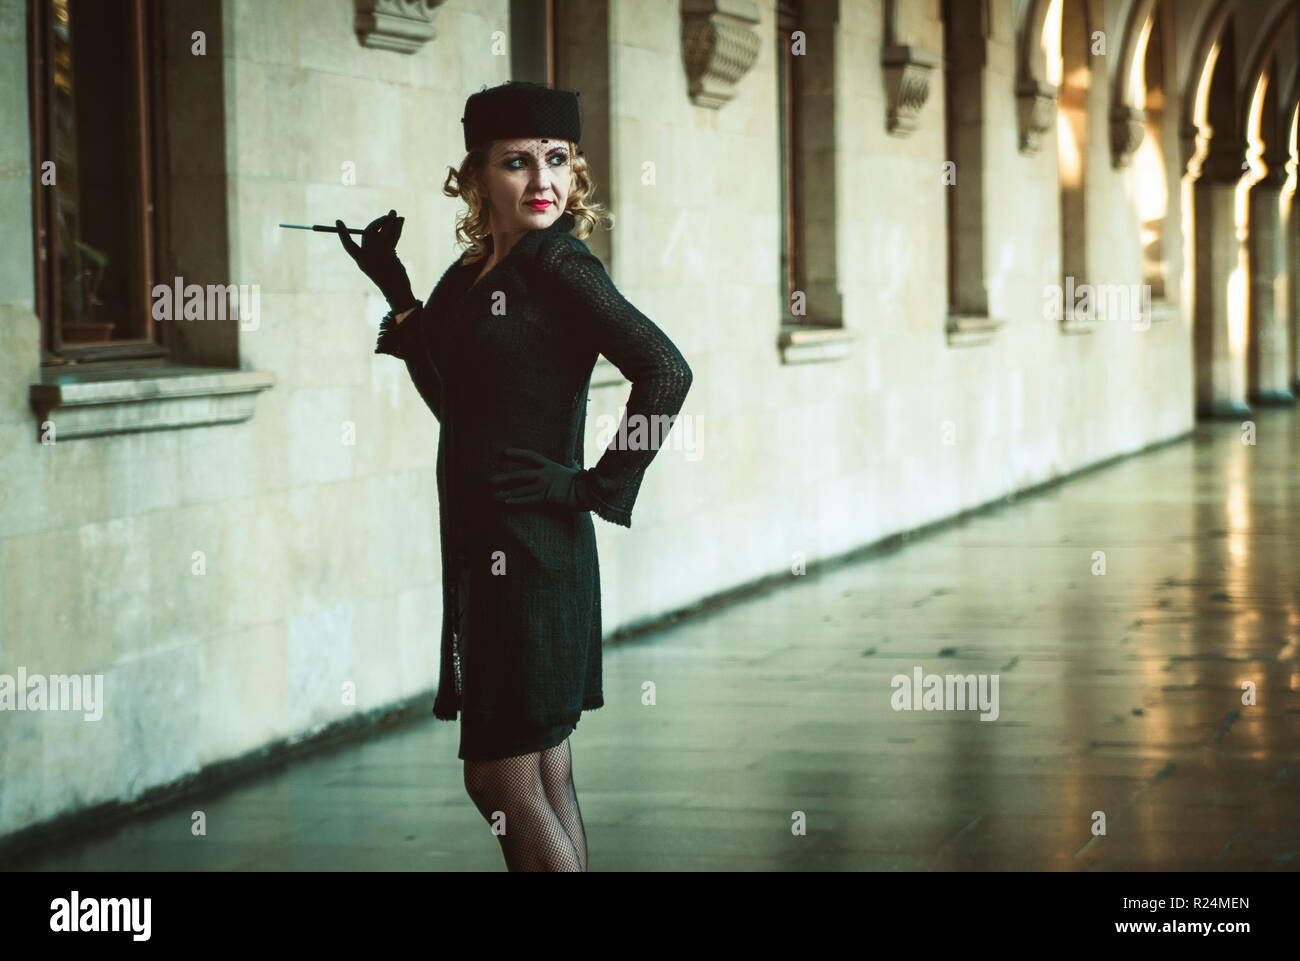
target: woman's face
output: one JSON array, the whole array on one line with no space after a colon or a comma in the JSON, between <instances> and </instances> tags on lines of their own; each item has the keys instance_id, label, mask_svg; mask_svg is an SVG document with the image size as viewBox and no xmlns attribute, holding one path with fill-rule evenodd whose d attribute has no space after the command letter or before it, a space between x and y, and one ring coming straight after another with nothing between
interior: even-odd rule
<instances>
[{"instance_id":1,"label":"woman's face","mask_svg":"<svg viewBox=\"0 0 1300 961\"><path fill-rule=\"evenodd\" d=\"M484 180L489 212L489 226L493 233L510 233L548 227L556 221L566 208L571 182L571 145L566 139L520 138L494 141L489 148Z\"/></svg>"}]
</instances>

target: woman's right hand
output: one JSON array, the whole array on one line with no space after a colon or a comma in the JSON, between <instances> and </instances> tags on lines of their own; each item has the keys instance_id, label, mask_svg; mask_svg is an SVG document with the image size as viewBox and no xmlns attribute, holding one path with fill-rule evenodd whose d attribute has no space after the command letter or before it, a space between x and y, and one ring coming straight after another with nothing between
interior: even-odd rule
<instances>
[{"instance_id":1,"label":"woman's right hand","mask_svg":"<svg viewBox=\"0 0 1300 961\"><path fill-rule=\"evenodd\" d=\"M413 294L407 273L396 253L395 247L401 235L404 219L397 216L395 210L390 210L388 214L375 219L364 230L360 247L351 237L340 219L335 221L343 247L367 276L375 283L394 311L400 312L420 305Z\"/></svg>"}]
</instances>

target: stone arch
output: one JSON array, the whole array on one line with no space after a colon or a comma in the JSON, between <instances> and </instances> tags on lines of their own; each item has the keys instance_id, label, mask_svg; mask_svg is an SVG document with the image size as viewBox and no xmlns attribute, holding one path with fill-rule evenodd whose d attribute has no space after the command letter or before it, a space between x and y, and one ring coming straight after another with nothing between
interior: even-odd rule
<instances>
[{"instance_id":1,"label":"stone arch","mask_svg":"<svg viewBox=\"0 0 1300 961\"><path fill-rule=\"evenodd\" d=\"M1180 274L1181 246L1175 242L1171 222L1179 219L1177 212L1179 178L1170 172L1169 147L1177 142L1177 98L1172 95L1177 86L1174 68L1175 45L1172 4L1167 0L1135 5L1147 18L1135 28L1129 62L1132 75L1124 74L1125 99L1116 103L1128 111L1127 119L1140 125L1144 132L1136 138L1131 159L1136 188L1134 194L1141 238L1143 283L1148 286L1154 302L1167 305L1177 300L1174 278Z\"/></svg>"},{"instance_id":2,"label":"stone arch","mask_svg":"<svg viewBox=\"0 0 1300 961\"><path fill-rule=\"evenodd\" d=\"M1198 8L1198 12L1204 11L1205 16L1193 35L1197 37L1186 61L1187 75L1182 79L1182 117L1180 143L1180 159L1183 170L1196 175L1195 167L1199 167L1201 154L1212 133L1204 116L1198 116L1207 100L1215 64L1212 53L1218 43L1230 16L1239 0L1218 0L1217 4Z\"/></svg>"},{"instance_id":3,"label":"stone arch","mask_svg":"<svg viewBox=\"0 0 1300 961\"><path fill-rule=\"evenodd\" d=\"M1274 0L1274 5L1263 20L1263 27L1252 37L1252 46L1243 61L1246 70L1241 74L1239 116L1247 117L1258 79L1265 71L1278 43L1282 24L1297 11L1297 0Z\"/></svg>"},{"instance_id":4,"label":"stone arch","mask_svg":"<svg viewBox=\"0 0 1300 961\"><path fill-rule=\"evenodd\" d=\"M1286 117L1290 117L1300 99L1300 59L1298 59L1296 67L1289 78L1281 101ZM1300 16L1299 11L1296 16Z\"/></svg>"},{"instance_id":5,"label":"stone arch","mask_svg":"<svg viewBox=\"0 0 1300 961\"><path fill-rule=\"evenodd\" d=\"M1136 70L1145 68L1136 62L1140 54L1146 54L1142 48L1144 31L1155 10L1157 0L1134 0L1125 16L1117 71L1112 83L1112 102L1110 114L1112 161L1116 169L1125 167L1144 136L1145 129L1142 104L1135 102L1133 78Z\"/></svg>"}]
</instances>

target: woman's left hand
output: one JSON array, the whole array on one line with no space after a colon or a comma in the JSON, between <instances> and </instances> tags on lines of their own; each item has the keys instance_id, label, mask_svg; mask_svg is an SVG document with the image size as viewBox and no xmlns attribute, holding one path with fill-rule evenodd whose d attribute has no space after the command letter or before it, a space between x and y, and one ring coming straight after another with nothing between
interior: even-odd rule
<instances>
[{"instance_id":1,"label":"woman's left hand","mask_svg":"<svg viewBox=\"0 0 1300 961\"><path fill-rule=\"evenodd\" d=\"M492 496L500 502L514 504L544 503L578 507L578 486L575 482L582 471L555 462L535 451L509 447L503 451L504 455L530 462L536 466L494 475L488 479L497 489Z\"/></svg>"}]
</instances>

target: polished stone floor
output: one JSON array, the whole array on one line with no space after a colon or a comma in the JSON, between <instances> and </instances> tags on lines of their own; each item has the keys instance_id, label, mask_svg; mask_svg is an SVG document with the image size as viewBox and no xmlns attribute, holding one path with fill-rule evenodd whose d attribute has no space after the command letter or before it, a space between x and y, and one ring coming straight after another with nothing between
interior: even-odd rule
<instances>
[{"instance_id":1,"label":"polished stone floor","mask_svg":"<svg viewBox=\"0 0 1300 961\"><path fill-rule=\"evenodd\" d=\"M573 738L576 780L589 838L591 870L1051 870L1056 871L1295 870L1300 862L1300 423L1294 410L1258 412L1258 441L1247 446L1236 423L1201 423L1192 438L1090 472L880 552L606 650L606 708L585 714ZM464 794L454 724L429 719L314 755L223 792L186 800L94 840L72 843L10 866L39 869L214 870L503 870L499 846ZM998 717L985 722L972 710L893 710L891 678L933 674L997 677ZM208 836L190 837L190 815L206 812ZM655 683L657 704L641 704L644 682Z\"/></svg>"}]
</instances>

